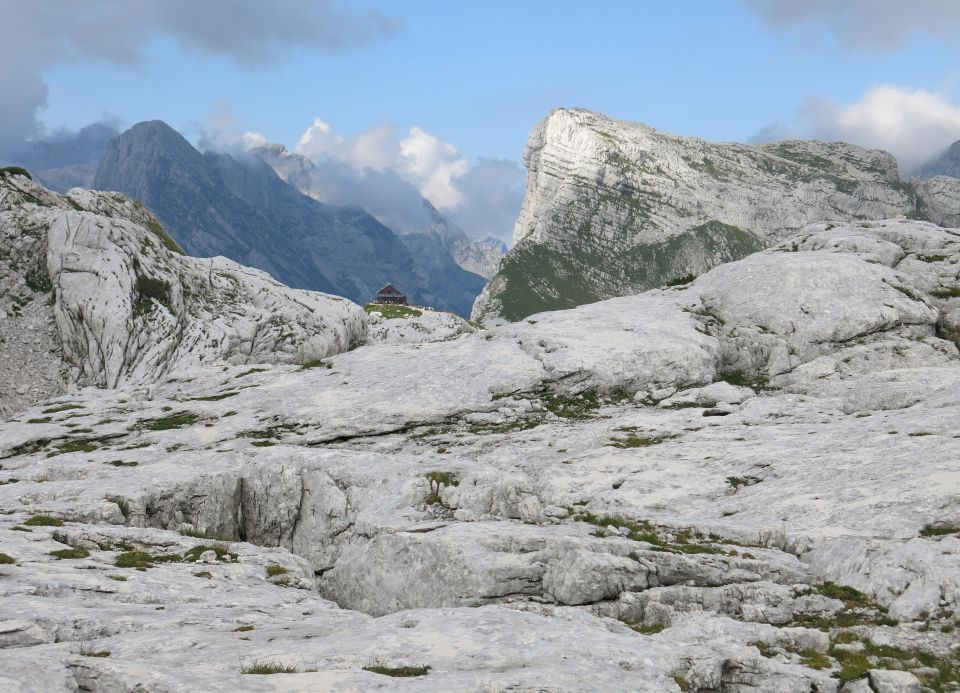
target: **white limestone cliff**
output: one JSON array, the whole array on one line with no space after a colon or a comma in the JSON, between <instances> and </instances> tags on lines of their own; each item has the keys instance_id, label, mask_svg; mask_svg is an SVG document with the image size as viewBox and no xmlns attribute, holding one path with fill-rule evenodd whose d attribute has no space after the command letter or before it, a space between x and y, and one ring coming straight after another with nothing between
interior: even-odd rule
<instances>
[{"instance_id":1,"label":"white limestone cliff","mask_svg":"<svg viewBox=\"0 0 960 693\"><path fill-rule=\"evenodd\" d=\"M526 196L515 228L514 245L474 306L473 317L489 323L518 319L543 310L564 308L678 282L781 241L811 222L839 222L903 217L927 218L940 224L956 225L957 200L947 201L941 178L916 187L900 180L895 159L888 153L835 142L788 141L756 145L712 142L660 132L643 124L626 122L581 109L556 109L531 131L523 158L528 171Z\"/></svg>"},{"instance_id":2,"label":"white limestone cliff","mask_svg":"<svg viewBox=\"0 0 960 693\"><path fill-rule=\"evenodd\" d=\"M5 176L0 179L0 304L5 316L0 353L0 410L9 412L75 385L116 386L149 383L174 370L213 363L304 363L346 350L365 340L365 318L361 308L343 298L287 288L260 271L247 268L223 258L186 258L144 207L118 194L73 190L65 198L49 192L22 176Z\"/></svg>"}]
</instances>

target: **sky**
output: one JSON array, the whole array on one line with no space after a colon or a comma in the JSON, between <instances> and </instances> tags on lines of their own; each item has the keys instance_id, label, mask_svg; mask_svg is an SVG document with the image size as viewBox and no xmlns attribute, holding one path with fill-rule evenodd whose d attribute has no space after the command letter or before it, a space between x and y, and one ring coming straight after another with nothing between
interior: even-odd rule
<instances>
[{"instance_id":1,"label":"sky","mask_svg":"<svg viewBox=\"0 0 960 693\"><path fill-rule=\"evenodd\" d=\"M106 122L122 129L144 119L163 119L201 147L230 149L268 141L358 170L394 173L459 222L507 239L523 193L522 151L529 130L555 106L583 107L679 134L723 142L789 138L839 139L894 152L906 172L960 138L960 41L960 0L622 0L570 1L328 0L165 0L46 0L34 3L0 0L0 37L6 48L0 75L0 158L8 157L25 140L64 137L90 123Z\"/></svg>"}]
</instances>

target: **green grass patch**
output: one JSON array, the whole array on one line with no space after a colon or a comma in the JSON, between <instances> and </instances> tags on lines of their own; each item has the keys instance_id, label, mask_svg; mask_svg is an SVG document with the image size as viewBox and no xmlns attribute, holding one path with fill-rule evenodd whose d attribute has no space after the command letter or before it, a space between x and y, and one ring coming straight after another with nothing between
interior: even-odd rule
<instances>
[{"instance_id":1,"label":"green grass patch","mask_svg":"<svg viewBox=\"0 0 960 693\"><path fill-rule=\"evenodd\" d=\"M262 368L251 368L247 370L236 375L235 378L241 378L250 375L266 371L268 369Z\"/></svg>"},{"instance_id":2,"label":"green grass patch","mask_svg":"<svg viewBox=\"0 0 960 693\"><path fill-rule=\"evenodd\" d=\"M648 635L657 634L664 630L666 626L661 624L648 625L638 624L626 624L633 630L641 634Z\"/></svg>"},{"instance_id":3,"label":"green grass patch","mask_svg":"<svg viewBox=\"0 0 960 693\"><path fill-rule=\"evenodd\" d=\"M61 560L68 559L80 559L87 558L90 553L86 550L81 548L69 548L49 552L49 555L53 556Z\"/></svg>"},{"instance_id":4,"label":"green grass patch","mask_svg":"<svg viewBox=\"0 0 960 693\"><path fill-rule=\"evenodd\" d=\"M178 554L169 554L153 555L144 551L128 551L118 555L115 561L115 566L121 568L131 568L139 570L145 570L154 566L158 563L180 562L183 558Z\"/></svg>"},{"instance_id":5,"label":"green grass patch","mask_svg":"<svg viewBox=\"0 0 960 693\"><path fill-rule=\"evenodd\" d=\"M634 433L630 433L623 437L612 437L607 445L623 449L647 447L659 444L665 441L677 437L674 435L642 436Z\"/></svg>"},{"instance_id":6,"label":"green grass patch","mask_svg":"<svg viewBox=\"0 0 960 693\"><path fill-rule=\"evenodd\" d=\"M79 654L83 656L99 658L111 657L111 651L105 650L95 650L90 645L82 644L79 650Z\"/></svg>"},{"instance_id":7,"label":"green grass patch","mask_svg":"<svg viewBox=\"0 0 960 693\"><path fill-rule=\"evenodd\" d=\"M0 552L0 564L3 564L7 565L15 563L15 559L6 553Z\"/></svg>"},{"instance_id":8,"label":"green grass patch","mask_svg":"<svg viewBox=\"0 0 960 693\"><path fill-rule=\"evenodd\" d=\"M418 309L403 305L383 304L366 304L364 307L365 312L369 314L375 312L380 313L385 319L401 319L421 316L424 313Z\"/></svg>"},{"instance_id":9,"label":"green grass patch","mask_svg":"<svg viewBox=\"0 0 960 693\"><path fill-rule=\"evenodd\" d=\"M38 418L32 418L27 420L27 423L32 424L43 424L51 422L51 417L42 417Z\"/></svg>"},{"instance_id":10,"label":"green grass patch","mask_svg":"<svg viewBox=\"0 0 960 693\"><path fill-rule=\"evenodd\" d=\"M852 587L844 585L838 585L828 580L816 588L816 592L826 597L842 601L847 609L869 607L873 606L873 602L869 596Z\"/></svg>"},{"instance_id":11,"label":"green grass patch","mask_svg":"<svg viewBox=\"0 0 960 693\"><path fill-rule=\"evenodd\" d=\"M133 312L135 316L140 316L149 312L152 308L152 303L156 302L171 310L171 289L168 282L138 273L135 285L135 295L133 305Z\"/></svg>"},{"instance_id":12,"label":"green grass patch","mask_svg":"<svg viewBox=\"0 0 960 693\"><path fill-rule=\"evenodd\" d=\"M167 416L150 419L143 419L134 424L133 429L140 430L160 431L184 428L195 424L200 421L200 416L194 413L186 411L181 411Z\"/></svg>"},{"instance_id":13,"label":"green grass patch","mask_svg":"<svg viewBox=\"0 0 960 693\"><path fill-rule=\"evenodd\" d=\"M956 662L919 649L907 649L886 645L880 645L869 639L863 639L861 649L852 649L842 648L832 645L829 652L832 657L837 660L840 670L833 675L845 684L865 677L870 669L899 669L911 671L923 668L929 671L914 672L925 687L937 692L957 689L947 685L960 683L960 670Z\"/></svg>"},{"instance_id":14,"label":"green grass patch","mask_svg":"<svg viewBox=\"0 0 960 693\"><path fill-rule=\"evenodd\" d=\"M236 391L231 391L214 395L187 398L187 401L219 401L240 394Z\"/></svg>"},{"instance_id":15,"label":"green grass patch","mask_svg":"<svg viewBox=\"0 0 960 693\"><path fill-rule=\"evenodd\" d=\"M135 461L111 460L113 461L107 461L103 463L116 467L136 467L139 463Z\"/></svg>"},{"instance_id":16,"label":"green grass patch","mask_svg":"<svg viewBox=\"0 0 960 693\"><path fill-rule=\"evenodd\" d=\"M935 524L929 524L923 527L920 532L920 536L927 537L943 536L953 534L960 534L960 524L946 523L937 523Z\"/></svg>"},{"instance_id":17,"label":"green grass patch","mask_svg":"<svg viewBox=\"0 0 960 693\"><path fill-rule=\"evenodd\" d=\"M308 369L320 368L331 369L333 368L332 364L331 364L324 359L315 359L304 362L301 366L301 370Z\"/></svg>"},{"instance_id":18,"label":"green grass patch","mask_svg":"<svg viewBox=\"0 0 960 693\"><path fill-rule=\"evenodd\" d=\"M742 487L752 486L760 483L762 479L752 476L746 476L742 477L738 476L727 477L727 482L735 491Z\"/></svg>"},{"instance_id":19,"label":"green grass patch","mask_svg":"<svg viewBox=\"0 0 960 693\"><path fill-rule=\"evenodd\" d=\"M600 408L601 404L598 394L594 389L577 394L569 395L550 393L542 394L541 401L545 409L559 417L578 421L589 419L592 412Z\"/></svg>"},{"instance_id":20,"label":"green grass patch","mask_svg":"<svg viewBox=\"0 0 960 693\"><path fill-rule=\"evenodd\" d=\"M470 425L467 430L471 433L476 435L489 434L502 434L520 431L529 430L538 426L542 423L542 419L538 417L524 417L514 421L499 423L475 423Z\"/></svg>"},{"instance_id":21,"label":"green grass patch","mask_svg":"<svg viewBox=\"0 0 960 693\"><path fill-rule=\"evenodd\" d=\"M76 440L71 440L55 445L56 449L47 453L48 458L71 453L80 452L87 453L95 451L99 448L98 442L91 439L78 439Z\"/></svg>"},{"instance_id":22,"label":"green grass patch","mask_svg":"<svg viewBox=\"0 0 960 693\"><path fill-rule=\"evenodd\" d=\"M719 379L737 387L748 387L758 392L770 389L768 377L758 374L749 374L739 370L722 373Z\"/></svg>"},{"instance_id":23,"label":"green grass patch","mask_svg":"<svg viewBox=\"0 0 960 693\"><path fill-rule=\"evenodd\" d=\"M166 231L160 224L152 219L145 219L141 224L155 235L165 248L176 254L185 255L184 251L180 246Z\"/></svg>"},{"instance_id":24,"label":"green grass patch","mask_svg":"<svg viewBox=\"0 0 960 693\"><path fill-rule=\"evenodd\" d=\"M51 414L76 409L81 409L86 408L82 405L78 404L73 404L69 403L67 404L59 405L43 410L42 414Z\"/></svg>"},{"instance_id":25,"label":"green grass patch","mask_svg":"<svg viewBox=\"0 0 960 693\"><path fill-rule=\"evenodd\" d=\"M116 581L127 581L127 577L122 575L107 575L106 577L109 579Z\"/></svg>"},{"instance_id":26,"label":"green grass patch","mask_svg":"<svg viewBox=\"0 0 960 693\"><path fill-rule=\"evenodd\" d=\"M685 285L690 283L696 279L697 275L690 273L691 274L686 274L667 281L666 286L671 287Z\"/></svg>"},{"instance_id":27,"label":"green grass patch","mask_svg":"<svg viewBox=\"0 0 960 693\"><path fill-rule=\"evenodd\" d=\"M219 542L234 541L235 538L204 530L201 530L191 527L178 530L180 535L189 537L214 540Z\"/></svg>"},{"instance_id":28,"label":"green grass patch","mask_svg":"<svg viewBox=\"0 0 960 693\"><path fill-rule=\"evenodd\" d=\"M289 572L288 569L280 565L275 564L271 564L266 567L266 575L269 577L274 577L287 574Z\"/></svg>"},{"instance_id":29,"label":"green grass patch","mask_svg":"<svg viewBox=\"0 0 960 693\"><path fill-rule=\"evenodd\" d=\"M212 578L212 574L208 571L198 571L193 573L193 576L199 578L205 578L209 579Z\"/></svg>"},{"instance_id":30,"label":"green grass patch","mask_svg":"<svg viewBox=\"0 0 960 693\"><path fill-rule=\"evenodd\" d=\"M261 675L300 673L297 666L276 662L256 662L241 668L241 674Z\"/></svg>"},{"instance_id":31,"label":"green grass patch","mask_svg":"<svg viewBox=\"0 0 960 693\"><path fill-rule=\"evenodd\" d=\"M960 297L960 287L949 287L951 288L938 289L931 291L930 295L937 298L953 298Z\"/></svg>"},{"instance_id":32,"label":"green grass patch","mask_svg":"<svg viewBox=\"0 0 960 693\"><path fill-rule=\"evenodd\" d=\"M10 175L18 175L23 176L33 181L32 175L24 168L19 166L8 166L6 167L0 168L0 174L5 176Z\"/></svg>"},{"instance_id":33,"label":"green grass patch","mask_svg":"<svg viewBox=\"0 0 960 693\"><path fill-rule=\"evenodd\" d=\"M64 522L62 519L47 515L34 515L23 522L23 525L28 526L45 526L58 527L63 526Z\"/></svg>"},{"instance_id":34,"label":"green grass patch","mask_svg":"<svg viewBox=\"0 0 960 693\"><path fill-rule=\"evenodd\" d=\"M427 675L432 667L428 666L412 666L390 667L380 664L375 664L363 667L363 670L386 676L395 677L418 677Z\"/></svg>"}]
</instances>

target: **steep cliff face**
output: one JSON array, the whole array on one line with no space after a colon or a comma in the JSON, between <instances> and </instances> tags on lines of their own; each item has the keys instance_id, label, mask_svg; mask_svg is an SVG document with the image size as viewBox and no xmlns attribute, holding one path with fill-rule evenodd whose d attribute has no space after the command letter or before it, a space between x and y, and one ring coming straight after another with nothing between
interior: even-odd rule
<instances>
[{"instance_id":1,"label":"steep cliff face","mask_svg":"<svg viewBox=\"0 0 960 693\"><path fill-rule=\"evenodd\" d=\"M939 155L920 167L916 175L923 179L928 179L940 176L947 176L955 178L960 178L960 141L955 142Z\"/></svg>"},{"instance_id":2,"label":"steep cliff face","mask_svg":"<svg viewBox=\"0 0 960 693\"><path fill-rule=\"evenodd\" d=\"M98 167L93 187L103 190L116 190L145 203L189 254L200 256L223 255L238 262L264 270L289 286L333 293L364 303L389 281L402 288L414 302L466 314L483 281L448 261L450 272L442 275L426 271L397 234L362 209L324 204L299 192L279 177L259 156L200 153L172 128L159 121L140 123L111 141Z\"/></svg>"},{"instance_id":3,"label":"steep cliff face","mask_svg":"<svg viewBox=\"0 0 960 693\"><path fill-rule=\"evenodd\" d=\"M811 222L917 216L917 196L912 186L901 182L892 155L841 143L783 142L759 145L721 144L659 132L641 124L624 122L583 110L558 109L536 126L529 137L523 160L528 169L527 194L515 228L514 245L473 308L475 318L516 320L542 310L565 308L680 281L769 246Z\"/></svg>"},{"instance_id":4,"label":"steep cliff face","mask_svg":"<svg viewBox=\"0 0 960 693\"><path fill-rule=\"evenodd\" d=\"M65 198L46 190L22 176L2 176L0 180L0 305L4 318L0 334L0 411L8 413L76 384L109 387L152 382L170 372L216 362L235 363L262 362L303 363L349 349L365 339L365 317L360 307L340 297L287 288L265 274L220 257L204 259L186 257L157 221L142 205L116 193L100 193L75 189Z\"/></svg>"},{"instance_id":5,"label":"steep cliff face","mask_svg":"<svg viewBox=\"0 0 960 693\"><path fill-rule=\"evenodd\" d=\"M465 316L485 283L476 278L490 279L507 248L497 240L473 238L440 212L411 185L389 172L364 171L357 172L342 164L330 163L319 165L312 160L279 144L268 144L250 150L273 168L280 177L303 194L324 203L356 205L362 207L399 235L421 268L431 277L436 289L466 306Z\"/></svg>"}]
</instances>

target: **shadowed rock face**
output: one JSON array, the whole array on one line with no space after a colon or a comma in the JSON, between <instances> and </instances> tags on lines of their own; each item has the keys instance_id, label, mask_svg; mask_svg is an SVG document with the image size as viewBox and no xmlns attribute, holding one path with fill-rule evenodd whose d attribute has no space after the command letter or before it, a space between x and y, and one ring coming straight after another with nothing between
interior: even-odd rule
<instances>
[{"instance_id":1,"label":"shadowed rock face","mask_svg":"<svg viewBox=\"0 0 960 693\"><path fill-rule=\"evenodd\" d=\"M395 233L361 209L326 205L303 195L278 177L258 156L197 152L182 136L161 121L141 122L109 143L92 184L98 189L119 191L145 203L189 254L200 256L223 255L246 265L262 269L290 286L334 293L361 303L368 301L383 284L391 282L402 288L414 302L465 314L484 281L459 267L448 257L444 267L424 266Z\"/></svg>"},{"instance_id":2,"label":"shadowed rock face","mask_svg":"<svg viewBox=\"0 0 960 693\"><path fill-rule=\"evenodd\" d=\"M740 258L779 241L809 223L824 220L836 221L921 216L914 187L900 181L893 156L841 143L783 142L759 145L719 144L666 134L640 124L620 121L587 111L558 109L536 126L529 138L523 159L528 170L526 197L515 230L513 247L475 305L473 317L516 320L539 311L569 307L614 296L626 295L700 274L713 266Z\"/></svg>"},{"instance_id":3,"label":"shadowed rock face","mask_svg":"<svg viewBox=\"0 0 960 693\"><path fill-rule=\"evenodd\" d=\"M312 160L279 144L267 144L250 150L269 164L281 178L305 195L324 203L344 202L363 207L398 234L422 265L430 265L432 271L448 272L451 258L464 271L490 279L507 247L496 238L475 239L469 236L453 222L442 214L411 185L390 173L366 171L360 176L341 165L329 164L319 165ZM470 290L474 299L483 286L465 282L461 276L455 275L445 282L439 277L436 281L452 292Z\"/></svg>"},{"instance_id":4,"label":"shadowed rock face","mask_svg":"<svg viewBox=\"0 0 960 693\"><path fill-rule=\"evenodd\" d=\"M960 178L960 140L952 144L943 152L932 160L923 165L917 172L917 176L924 179L930 179L939 176L947 176L955 178Z\"/></svg>"}]
</instances>

